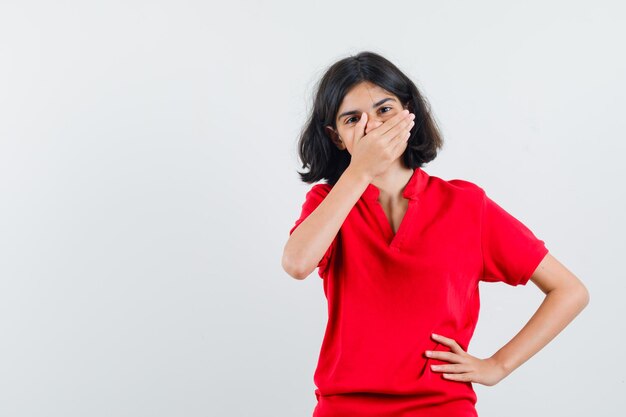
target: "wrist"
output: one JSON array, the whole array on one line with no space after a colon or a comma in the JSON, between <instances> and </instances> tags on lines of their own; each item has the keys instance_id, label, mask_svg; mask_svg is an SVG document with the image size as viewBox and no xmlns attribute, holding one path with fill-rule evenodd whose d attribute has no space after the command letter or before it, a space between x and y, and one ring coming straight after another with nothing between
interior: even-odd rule
<instances>
[{"instance_id":1,"label":"wrist","mask_svg":"<svg viewBox=\"0 0 626 417\"><path fill-rule=\"evenodd\" d=\"M511 371L507 366L505 362L496 354L493 354L489 359L500 371L502 378L504 378L509 375Z\"/></svg>"},{"instance_id":2,"label":"wrist","mask_svg":"<svg viewBox=\"0 0 626 417\"><path fill-rule=\"evenodd\" d=\"M355 167L354 165L350 164L346 169L342 175L350 179L350 181L354 183L356 187L361 186L367 187L372 181L373 177L365 171Z\"/></svg>"}]
</instances>

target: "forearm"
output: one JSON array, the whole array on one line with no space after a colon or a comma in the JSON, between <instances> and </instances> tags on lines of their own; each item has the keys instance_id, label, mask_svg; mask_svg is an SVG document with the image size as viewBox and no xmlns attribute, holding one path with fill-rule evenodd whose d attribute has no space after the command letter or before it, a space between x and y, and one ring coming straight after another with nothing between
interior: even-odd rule
<instances>
[{"instance_id":1,"label":"forearm","mask_svg":"<svg viewBox=\"0 0 626 417\"><path fill-rule=\"evenodd\" d=\"M522 329L505 345L491 357L500 365L506 377L540 350L559 334L584 308L589 301L585 290L575 286L570 287L558 288L553 290L548 293L537 310Z\"/></svg>"},{"instance_id":2,"label":"forearm","mask_svg":"<svg viewBox=\"0 0 626 417\"><path fill-rule=\"evenodd\" d=\"M309 275L316 266L337 234L345 219L367 187L371 180L368 176L349 166L343 173L326 197L317 207L298 227L290 236L285 246L282 263L285 270L298 279L302 279Z\"/></svg>"}]
</instances>

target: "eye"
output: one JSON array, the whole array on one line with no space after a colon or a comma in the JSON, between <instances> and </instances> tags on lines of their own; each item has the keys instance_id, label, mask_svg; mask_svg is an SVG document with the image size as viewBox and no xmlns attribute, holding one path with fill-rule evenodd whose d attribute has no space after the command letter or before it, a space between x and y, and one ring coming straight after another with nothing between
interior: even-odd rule
<instances>
[{"instance_id":1,"label":"eye","mask_svg":"<svg viewBox=\"0 0 626 417\"><path fill-rule=\"evenodd\" d=\"M350 121L353 119L355 119L358 117L354 116L352 117L351 117L345 121L347 125L348 124L354 123ZM389 106L383 106L385 107L381 107L380 110L387 109L391 110L393 108ZM382 112L382 113L386 113L390 111L384 111L386 112Z\"/></svg>"}]
</instances>

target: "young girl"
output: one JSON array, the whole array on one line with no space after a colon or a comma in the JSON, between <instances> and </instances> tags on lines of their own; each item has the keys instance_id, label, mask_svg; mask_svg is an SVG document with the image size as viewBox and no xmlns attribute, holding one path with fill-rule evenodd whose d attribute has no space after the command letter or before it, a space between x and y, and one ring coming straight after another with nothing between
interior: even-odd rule
<instances>
[{"instance_id":1,"label":"young girl","mask_svg":"<svg viewBox=\"0 0 626 417\"><path fill-rule=\"evenodd\" d=\"M328 69L318 84L313 110L299 141L299 154L308 172L299 174L305 183L327 180L311 187L284 249L282 267L293 278L304 279L317 267L328 303L328 321L314 378L317 402L313 417L378 417L395 416L462 417L476 416L476 397L472 383L494 386L552 340L588 304L589 294L579 279L555 259L533 232L491 199L480 186L462 179L445 180L428 174L422 167L435 158L443 143L427 104L413 82L388 60L369 51L338 61ZM490 357L481 359L466 352L479 316L479 281L524 285L531 279L547 296L535 314L513 339Z\"/></svg>"}]
</instances>

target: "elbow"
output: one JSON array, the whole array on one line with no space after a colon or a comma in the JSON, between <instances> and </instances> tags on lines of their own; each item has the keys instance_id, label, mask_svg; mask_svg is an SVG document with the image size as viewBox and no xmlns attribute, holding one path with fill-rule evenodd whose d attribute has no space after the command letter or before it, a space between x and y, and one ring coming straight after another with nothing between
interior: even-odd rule
<instances>
[{"instance_id":1,"label":"elbow","mask_svg":"<svg viewBox=\"0 0 626 417\"><path fill-rule=\"evenodd\" d=\"M577 287L570 289L570 296L573 301L578 306L578 310L581 311L586 308L589 303L590 297L589 292L582 282L575 286Z\"/></svg>"},{"instance_id":2,"label":"elbow","mask_svg":"<svg viewBox=\"0 0 626 417\"><path fill-rule=\"evenodd\" d=\"M586 287L580 279L579 278L576 287L577 288L573 291L577 300L578 300L581 306L581 309L585 308L589 303L590 297L588 289Z\"/></svg>"},{"instance_id":3,"label":"elbow","mask_svg":"<svg viewBox=\"0 0 626 417\"><path fill-rule=\"evenodd\" d=\"M585 309L589 303L590 299L589 292L582 282L577 283L555 288L547 293L548 295L551 293L558 294L572 309L577 311L578 313Z\"/></svg>"},{"instance_id":4,"label":"elbow","mask_svg":"<svg viewBox=\"0 0 626 417\"><path fill-rule=\"evenodd\" d=\"M283 254L281 265L283 269L287 274L293 278L298 280L302 280L306 278L310 275L311 271L309 271L296 259L294 257L287 254Z\"/></svg>"},{"instance_id":5,"label":"elbow","mask_svg":"<svg viewBox=\"0 0 626 417\"><path fill-rule=\"evenodd\" d=\"M568 282L564 283L553 289L560 293L566 294L566 298L570 299L570 302L574 304L578 307L579 311L583 310L589 303L590 299L590 295L588 290L582 281L576 276L572 275L575 279L573 279Z\"/></svg>"},{"instance_id":6,"label":"elbow","mask_svg":"<svg viewBox=\"0 0 626 417\"><path fill-rule=\"evenodd\" d=\"M583 285L582 284L580 291L580 296L582 308L584 308L589 304L590 298L589 292L585 286Z\"/></svg>"}]
</instances>

